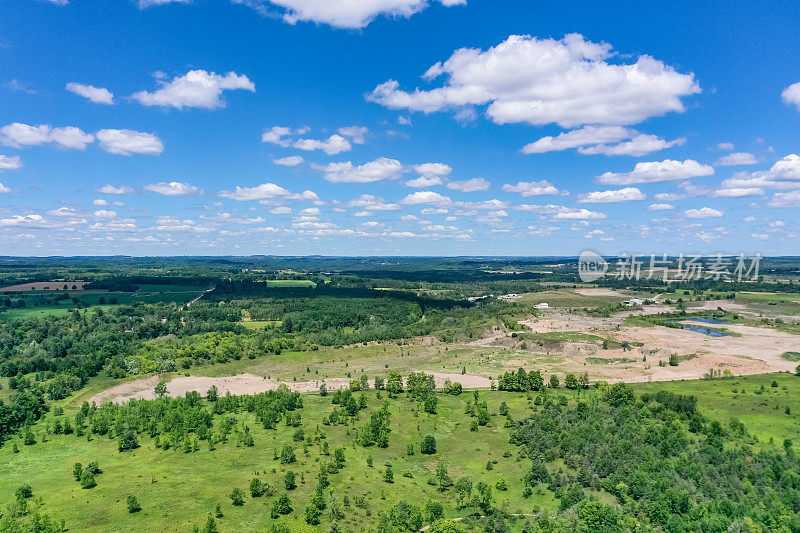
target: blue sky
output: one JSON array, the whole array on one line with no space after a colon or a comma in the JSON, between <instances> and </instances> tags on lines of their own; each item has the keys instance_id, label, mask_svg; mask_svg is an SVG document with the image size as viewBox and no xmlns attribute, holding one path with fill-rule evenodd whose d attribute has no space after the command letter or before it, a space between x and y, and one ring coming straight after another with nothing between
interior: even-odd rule
<instances>
[{"instance_id":1,"label":"blue sky","mask_svg":"<svg viewBox=\"0 0 800 533\"><path fill-rule=\"evenodd\" d=\"M517 0L5 0L0 11L0 255L214 255L218 254L437 255L577 255L587 247L605 253L729 253L796 254L800 223L800 12L792 2L560 2L556 4Z\"/></svg>"}]
</instances>

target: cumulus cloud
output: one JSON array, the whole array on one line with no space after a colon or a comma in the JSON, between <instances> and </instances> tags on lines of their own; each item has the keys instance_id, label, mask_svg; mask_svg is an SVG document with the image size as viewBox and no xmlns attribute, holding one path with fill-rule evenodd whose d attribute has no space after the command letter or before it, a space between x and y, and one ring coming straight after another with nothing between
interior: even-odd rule
<instances>
[{"instance_id":1,"label":"cumulus cloud","mask_svg":"<svg viewBox=\"0 0 800 533\"><path fill-rule=\"evenodd\" d=\"M170 183L163 182L145 185L142 189L163 195L172 196L188 196L198 194L201 190L197 187L187 183L175 182L168 182Z\"/></svg>"},{"instance_id":2,"label":"cumulus cloud","mask_svg":"<svg viewBox=\"0 0 800 533\"><path fill-rule=\"evenodd\" d=\"M100 142L101 148L110 153L121 155L129 156L133 154L154 155L158 155L162 153L164 149L162 141L154 134L124 129L120 130L116 129L104 129L99 131L95 134Z\"/></svg>"},{"instance_id":3,"label":"cumulus cloud","mask_svg":"<svg viewBox=\"0 0 800 533\"><path fill-rule=\"evenodd\" d=\"M138 0L137 3L139 9L145 9L151 7L166 5L171 3L190 4L192 3L192 0Z\"/></svg>"},{"instance_id":4,"label":"cumulus cloud","mask_svg":"<svg viewBox=\"0 0 800 533\"><path fill-rule=\"evenodd\" d=\"M308 190L301 193L292 193L286 189L273 183L265 183L251 188L237 186L233 191L222 191L218 194L222 197L240 201L260 201L263 203L269 203L276 200L290 200L313 201L319 201L318 195L312 191Z\"/></svg>"},{"instance_id":5,"label":"cumulus cloud","mask_svg":"<svg viewBox=\"0 0 800 533\"><path fill-rule=\"evenodd\" d=\"M743 197L760 195L764 194L763 189L758 187L744 187L740 188L724 188L715 190L711 195L715 197L727 197L736 198Z\"/></svg>"},{"instance_id":6,"label":"cumulus cloud","mask_svg":"<svg viewBox=\"0 0 800 533\"><path fill-rule=\"evenodd\" d=\"M292 144L293 147L305 151L321 150L330 155L334 155L343 152L351 150L352 146L349 141L340 135L336 134L330 136L327 140L323 141L312 139L299 139Z\"/></svg>"},{"instance_id":7,"label":"cumulus cloud","mask_svg":"<svg viewBox=\"0 0 800 533\"><path fill-rule=\"evenodd\" d=\"M13 190L8 187L1 183L0 184L0 194L13 192L11 191Z\"/></svg>"},{"instance_id":8,"label":"cumulus cloud","mask_svg":"<svg viewBox=\"0 0 800 533\"><path fill-rule=\"evenodd\" d=\"M686 141L685 137L669 141L660 138L655 135L645 134L636 134L628 141L613 145L601 144L593 146L579 147L578 152L585 155L591 155L600 154L608 156L625 155L637 157L675 146L683 145Z\"/></svg>"},{"instance_id":9,"label":"cumulus cloud","mask_svg":"<svg viewBox=\"0 0 800 533\"><path fill-rule=\"evenodd\" d=\"M83 97L94 103L109 105L114 105L113 94L108 89L95 87L91 85L88 85L72 82L66 84L66 90Z\"/></svg>"},{"instance_id":10,"label":"cumulus cloud","mask_svg":"<svg viewBox=\"0 0 800 533\"><path fill-rule=\"evenodd\" d=\"M474 178L469 180L457 181L452 181L447 183L446 187L453 190L457 190L463 192L472 192L488 190L491 183L483 178Z\"/></svg>"},{"instance_id":11,"label":"cumulus cloud","mask_svg":"<svg viewBox=\"0 0 800 533\"><path fill-rule=\"evenodd\" d=\"M224 90L246 90L255 93L255 86L245 75L241 75L231 72L221 75L203 70L193 70L182 76L176 77L171 81L157 80L161 87L153 92L141 91L134 93L131 97L143 105L152 106L172 107L180 109L186 107L193 108L216 109L226 107L226 102L221 98Z\"/></svg>"},{"instance_id":12,"label":"cumulus cloud","mask_svg":"<svg viewBox=\"0 0 800 533\"><path fill-rule=\"evenodd\" d=\"M560 191L547 180L540 180L542 181L524 182L520 181L516 185L508 184L503 185L502 190L506 192L513 192L518 193L522 196L527 197L545 195L552 195L559 194Z\"/></svg>"},{"instance_id":13,"label":"cumulus cloud","mask_svg":"<svg viewBox=\"0 0 800 533\"><path fill-rule=\"evenodd\" d=\"M331 163L321 168L325 174L325 179L334 183L367 183L396 178L403 172L403 166L398 160L382 157L372 161L361 165L355 166L350 161L339 163Z\"/></svg>"},{"instance_id":14,"label":"cumulus cloud","mask_svg":"<svg viewBox=\"0 0 800 533\"><path fill-rule=\"evenodd\" d=\"M555 220L598 220L608 218L605 213L592 211L582 208L572 208L564 206L548 204L549 205L523 204L516 207L517 210L538 213Z\"/></svg>"},{"instance_id":15,"label":"cumulus cloud","mask_svg":"<svg viewBox=\"0 0 800 533\"><path fill-rule=\"evenodd\" d=\"M70 126L54 128L47 124L35 126L19 123L13 123L0 128L0 140L3 144L17 148L53 143L61 148L70 149L84 150L88 144L94 141L95 137L84 132L79 128Z\"/></svg>"},{"instance_id":16,"label":"cumulus cloud","mask_svg":"<svg viewBox=\"0 0 800 533\"><path fill-rule=\"evenodd\" d=\"M273 159L273 163L283 166L289 166L289 167L301 165L305 160L300 156L290 156L286 157L277 159Z\"/></svg>"},{"instance_id":17,"label":"cumulus cloud","mask_svg":"<svg viewBox=\"0 0 800 533\"><path fill-rule=\"evenodd\" d=\"M800 112L800 81L786 88L782 93L782 98L787 104L796 106Z\"/></svg>"},{"instance_id":18,"label":"cumulus cloud","mask_svg":"<svg viewBox=\"0 0 800 533\"><path fill-rule=\"evenodd\" d=\"M279 126L274 126L262 134L262 142L266 142L276 144L280 146L289 147L291 140L284 138L292 134L291 128Z\"/></svg>"},{"instance_id":19,"label":"cumulus cloud","mask_svg":"<svg viewBox=\"0 0 800 533\"><path fill-rule=\"evenodd\" d=\"M130 194L136 191L132 188L127 186L123 186L117 187L109 184L101 187L96 191L104 194L113 194L115 195ZM104 202L102 205L106 205Z\"/></svg>"},{"instance_id":20,"label":"cumulus cloud","mask_svg":"<svg viewBox=\"0 0 800 533\"><path fill-rule=\"evenodd\" d=\"M732 153L725 156L721 157L716 161L715 166L729 166L748 165L757 164L758 160L753 154L745 152L739 152L735 153Z\"/></svg>"},{"instance_id":21,"label":"cumulus cloud","mask_svg":"<svg viewBox=\"0 0 800 533\"><path fill-rule=\"evenodd\" d=\"M338 129L339 134L349 138L356 144L364 144L366 141L365 137L369 130L365 127L355 126L348 127L343 127Z\"/></svg>"},{"instance_id":22,"label":"cumulus cloud","mask_svg":"<svg viewBox=\"0 0 800 533\"><path fill-rule=\"evenodd\" d=\"M444 75L448 79L439 87L428 90L417 89L411 92L400 90L398 81L390 80L377 86L367 98L393 109L407 109L426 113L486 105L486 115L497 124L524 122L535 125L555 123L567 128L585 125L623 125L639 123L648 118L685 110L681 98L701 91L692 74L682 74L650 56L641 56L632 62L619 61L608 43L594 43L577 34L570 34L559 40L538 38L525 35L512 35L505 41L485 51L478 49L458 49L447 61L434 64L423 76L428 82Z\"/></svg>"},{"instance_id":23,"label":"cumulus cloud","mask_svg":"<svg viewBox=\"0 0 800 533\"><path fill-rule=\"evenodd\" d=\"M423 164L415 165L414 170L422 176L429 177L436 176L443 177L448 175L452 172L452 168L450 166L443 163L425 163Z\"/></svg>"},{"instance_id":24,"label":"cumulus cloud","mask_svg":"<svg viewBox=\"0 0 800 533\"><path fill-rule=\"evenodd\" d=\"M437 176L429 177L424 176L420 176L420 177L407 181L406 185L413 188L422 188L434 186L443 185L443 182L441 178Z\"/></svg>"},{"instance_id":25,"label":"cumulus cloud","mask_svg":"<svg viewBox=\"0 0 800 533\"><path fill-rule=\"evenodd\" d=\"M441 205L450 203L451 199L448 197L432 191L420 191L408 195L400 202L407 205L434 204Z\"/></svg>"},{"instance_id":26,"label":"cumulus cloud","mask_svg":"<svg viewBox=\"0 0 800 533\"><path fill-rule=\"evenodd\" d=\"M385 202L384 199L373 195L364 194L344 204L345 207L352 208L356 208L368 211L387 211L400 209L400 205Z\"/></svg>"},{"instance_id":27,"label":"cumulus cloud","mask_svg":"<svg viewBox=\"0 0 800 533\"><path fill-rule=\"evenodd\" d=\"M325 24L340 28L357 29L364 28L377 17L383 15L397 18L402 17L407 18L429 6L429 0L274 0L230 0L234 3L245 5L266 16L272 16L274 7L281 9L282 20L293 25L299 22L311 22ZM443 5L447 7L466 4L466 0L437 0Z\"/></svg>"},{"instance_id":28,"label":"cumulus cloud","mask_svg":"<svg viewBox=\"0 0 800 533\"><path fill-rule=\"evenodd\" d=\"M644 183L651 183L674 180L679 180L702 176L714 175L714 168L708 165L701 164L691 158L684 161L678 161L667 159L660 162L641 162L636 164L633 171L628 173L617 173L607 172L598 177L598 181L603 184L626 185Z\"/></svg>"},{"instance_id":29,"label":"cumulus cloud","mask_svg":"<svg viewBox=\"0 0 800 533\"><path fill-rule=\"evenodd\" d=\"M767 204L769 207L784 208L792 207L796 208L800 207L800 190L791 191L782 193L775 193L772 198Z\"/></svg>"},{"instance_id":30,"label":"cumulus cloud","mask_svg":"<svg viewBox=\"0 0 800 533\"><path fill-rule=\"evenodd\" d=\"M620 202L644 200L646 197L637 187L630 187L617 190L596 191L580 195L578 199L578 203L603 203Z\"/></svg>"},{"instance_id":31,"label":"cumulus cloud","mask_svg":"<svg viewBox=\"0 0 800 533\"><path fill-rule=\"evenodd\" d=\"M791 189L800 188L800 155L794 154L789 154L778 161L768 170L764 171L750 172L738 172L731 177L723 181L721 185L722 189L749 189L760 188Z\"/></svg>"},{"instance_id":32,"label":"cumulus cloud","mask_svg":"<svg viewBox=\"0 0 800 533\"><path fill-rule=\"evenodd\" d=\"M709 207L703 207L699 209L690 209L683 212L687 218L697 219L710 218L714 218L723 217L724 211L717 210Z\"/></svg>"},{"instance_id":33,"label":"cumulus cloud","mask_svg":"<svg viewBox=\"0 0 800 533\"><path fill-rule=\"evenodd\" d=\"M28 215L14 215L9 218L4 218L0 219L0 226L7 226L40 225L46 221L41 215L35 214L30 214Z\"/></svg>"},{"instance_id":34,"label":"cumulus cloud","mask_svg":"<svg viewBox=\"0 0 800 533\"><path fill-rule=\"evenodd\" d=\"M5 170L17 170L23 166L20 156L10 156L0 155L0 171Z\"/></svg>"},{"instance_id":35,"label":"cumulus cloud","mask_svg":"<svg viewBox=\"0 0 800 533\"><path fill-rule=\"evenodd\" d=\"M547 136L540 139L523 147L522 152L528 154L536 154L577 148L580 153L586 155L602 154L607 156L620 155L640 156L649 153L685 143L685 139L681 138L673 141L666 141L654 135L642 134L635 130L618 126L585 126L579 129L561 133L557 136ZM625 142L620 142L626 139L630 139Z\"/></svg>"},{"instance_id":36,"label":"cumulus cloud","mask_svg":"<svg viewBox=\"0 0 800 533\"><path fill-rule=\"evenodd\" d=\"M265 183L251 188L241 187L237 186L234 191L221 191L220 196L231 199L241 201L263 200L267 199L284 198L291 196L290 191L273 183Z\"/></svg>"},{"instance_id":37,"label":"cumulus cloud","mask_svg":"<svg viewBox=\"0 0 800 533\"><path fill-rule=\"evenodd\" d=\"M674 206L670 204L666 203L654 203L649 206L648 209L652 211L669 210L675 209L674 208Z\"/></svg>"}]
</instances>

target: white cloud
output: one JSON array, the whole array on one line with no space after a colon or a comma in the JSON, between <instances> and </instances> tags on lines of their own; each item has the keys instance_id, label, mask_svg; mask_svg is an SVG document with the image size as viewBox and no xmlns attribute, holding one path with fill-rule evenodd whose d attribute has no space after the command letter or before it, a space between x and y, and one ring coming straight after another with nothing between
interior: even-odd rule
<instances>
[{"instance_id":1,"label":"white cloud","mask_svg":"<svg viewBox=\"0 0 800 533\"><path fill-rule=\"evenodd\" d=\"M291 141L285 138L293 133L291 128L279 126L275 126L270 129L265 131L262 135L262 142L269 142L284 147L288 147Z\"/></svg>"},{"instance_id":2,"label":"white cloud","mask_svg":"<svg viewBox=\"0 0 800 533\"><path fill-rule=\"evenodd\" d=\"M44 218L41 215L31 214L29 215L13 215L12 217L0 219L0 226L9 226L32 225L38 225L45 222Z\"/></svg>"},{"instance_id":3,"label":"white cloud","mask_svg":"<svg viewBox=\"0 0 800 533\"><path fill-rule=\"evenodd\" d=\"M369 130L365 127L353 126L345 127L339 128L338 133L343 136L348 137L356 144L364 144L366 141L365 137Z\"/></svg>"},{"instance_id":4,"label":"white cloud","mask_svg":"<svg viewBox=\"0 0 800 533\"><path fill-rule=\"evenodd\" d=\"M472 192L488 190L490 186L490 182L482 178L474 178L469 180L457 181L452 181L447 183L446 187L453 190L457 190L463 192Z\"/></svg>"},{"instance_id":5,"label":"white cloud","mask_svg":"<svg viewBox=\"0 0 800 533\"><path fill-rule=\"evenodd\" d=\"M685 137L669 141L660 138L655 135L643 134L637 134L628 141L613 145L602 144L598 145L578 148L578 152L585 155L589 155L602 154L608 156L625 155L637 157L641 156L675 146L683 145L686 141Z\"/></svg>"},{"instance_id":6,"label":"white cloud","mask_svg":"<svg viewBox=\"0 0 800 533\"><path fill-rule=\"evenodd\" d=\"M757 164L758 160L753 154L745 152L738 152L736 153L732 153L721 157L716 161L715 166L729 166L748 165Z\"/></svg>"},{"instance_id":7,"label":"white cloud","mask_svg":"<svg viewBox=\"0 0 800 533\"><path fill-rule=\"evenodd\" d=\"M444 184L441 178L437 176L429 177L424 176L420 176L420 177L407 181L406 185L413 188L422 188L440 185Z\"/></svg>"},{"instance_id":8,"label":"white cloud","mask_svg":"<svg viewBox=\"0 0 800 533\"><path fill-rule=\"evenodd\" d=\"M241 187L237 186L234 191L222 191L219 196L239 201L266 200L280 198L285 198L291 196L290 191L273 183L265 183L251 188Z\"/></svg>"},{"instance_id":9,"label":"white cloud","mask_svg":"<svg viewBox=\"0 0 800 533\"><path fill-rule=\"evenodd\" d=\"M688 218L697 219L723 217L724 211L717 210L709 207L703 207L699 209L692 209L684 211L685 216Z\"/></svg>"},{"instance_id":10,"label":"white cloud","mask_svg":"<svg viewBox=\"0 0 800 533\"><path fill-rule=\"evenodd\" d=\"M403 166L398 160L382 157L373 161L358 166L354 166L350 161L339 163L331 163L326 166L321 168L325 173L325 179L334 183L367 183L396 178L403 172Z\"/></svg>"},{"instance_id":11,"label":"white cloud","mask_svg":"<svg viewBox=\"0 0 800 533\"><path fill-rule=\"evenodd\" d=\"M110 153L128 156L133 154L154 155L158 155L162 153L164 149L163 143L157 136L153 134L124 129L120 130L114 129L104 129L95 133L102 149Z\"/></svg>"},{"instance_id":12,"label":"white cloud","mask_svg":"<svg viewBox=\"0 0 800 533\"><path fill-rule=\"evenodd\" d=\"M0 171L5 170L17 170L23 166L20 156L10 156L0 155Z\"/></svg>"},{"instance_id":13,"label":"white cloud","mask_svg":"<svg viewBox=\"0 0 800 533\"><path fill-rule=\"evenodd\" d=\"M233 72L221 75L203 70L193 70L182 76L176 77L170 82L157 80L161 87L153 92L142 91L134 93L131 97L143 105L152 106L174 107L180 109L185 107L211 109L225 108L226 104L222 97L222 91L227 90L246 90L255 93L255 85L244 75L239 75Z\"/></svg>"},{"instance_id":14,"label":"white cloud","mask_svg":"<svg viewBox=\"0 0 800 533\"><path fill-rule=\"evenodd\" d=\"M282 17L285 22L292 24L299 22L310 22L326 24L334 27L356 29L364 28L378 16L384 15L396 18L401 17L407 18L426 8L429 4L428 0L230 0L236 4L241 4L252 8L264 15L271 16L274 12L271 6L283 8ZM466 0L437 0L443 5L447 7L466 4Z\"/></svg>"},{"instance_id":15,"label":"white cloud","mask_svg":"<svg viewBox=\"0 0 800 533\"><path fill-rule=\"evenodd\" d=\"M0 184L0 194L9 193L13 190L3 184L1 182Z\"/></svg>"},{"instance_id":16,"label":"white cloud","mask_svg":"<svg viewBox=\"0 0 800 533\"><path fill-rule=\"evenodd\" d=\"M130 194L136 191L133 188L125 186L118 187L108 184L110 185L105 185L96 190L98 192L104 194L112 194L117 195Z\"/></svg>"},{"instance_id":17,"label":"white cloud","mask_svg":"<svg viewBox=\"0 0 800 533\"><path fill-rule=\"evenodd\" d=\"M782 93L782 98L784 102L790 105L795 105L800 112L800 82L788 86Z\"/></svg>"},{"instance_id":18,"label":"white cloud","mask_svg":"<svg viewBox=\"0 0 800 533\"><path fill-rule=\"evenodd\" d=\"M448 204L452 201L448 197L432 191L421 191L407 195L401 202L402 203L408 205L431 204L435 204L439 205Z\"/></svg>"},{"instance_id":19,"label":"white cloud","mask_svg":"<svg viewBox=\"0 0 800 533\"><path fill-rule=\"evenodd\" d=\"M718 150L726 151L730 152L733 151L735 147L733 143L726 142L722 142L717 145Z\"/></svg>"},{"instance_id":20,"label":"white cloud","mask_svg":"<svg viewBox=\"0 0 800 533\"><path fill-rule=\"evenodd\" d=\"M95 87L91 85L88 85L72 82L66 84L66 90L83 97L94 103L109 105L114 105L113 94L108 89Z\"/></svg>"},{"instance_id":21,"label":"white cloud","mask_svg":"<svg viewBox=\"0 0 800 533\"><path fill-rule=\"evenodd\" d=\"M334 155L346 151L350 151L352 147L349 141L340 135L336 134L330 136L327 140L323 141L312 139L300 139L291 144L295 148L306 151L321 150L330 155Z\"/></svg>"},{"instance_id":22,"label":"white cloud","mask_svg":"<svg viewBox=\"0 0 800 533\"><path fill-rule=\"evenodd\" d=\"M95 137L84 132L79 128L70 126L53 128L49 125L32 126L20 123L13 123L0 128L0 140L3 144L17 148L22 148L28 146L34 146L49 143L54 143L62 148L84 150L88 144L94 141Z\"/></svg>"},{"instance_id":23,"label":"white cloud","mask_svg":"<svg viewBox=\"0 0 800 533\"><path fill-rule=\"evenodd\" d=\"M300 156L290 156L286 157L277 159L273 159L273 163L283 166L297 166L302 164L305 160Z\"/></svg>"},{"instance_id":24,"label":"white cloud","mask_svg":"<svg viewBox=\"0 0 800 533\"><path fill-rule=\"evenodd\" d=\"M724 188L713 191L712 196L717 197L730 197L735 198L760 195L764 194L763 188L754 187L746 187L742 188Z\"/></svg>"},{"instance_id":25,"label":"white cloud","mask_svg":"<svg viewBox=\"0 0 800 533\"><path fill-rule=\"evenodd\" d=\"M666 203L654 203L649 206L648 209L652 211L667 210L675 209L674 208L674 206L670 204Z\"/></svg>"},{"instance_id":26,"label":"white cloud","mask_svg":"<svg viewBox=\"0 0 800 533\"><path fill-rule=\"evenodd\" d=\"M448 175L452 172L452 168L448 165L441 163L425 163L423 164L415 165L413 169L422 176L430 177L435 176L443 177Z\"/></svg>"},{"instance_id":27,"label":"white cloud","mask_svg":"<svg viewBox=\"0 0 800 533\"><path fill-rule=\"evenodd\" d=\"M279 215L292 213L292 209L286 206L278 206L271 210L270 211L271 214Z\"/></svg>"},{"instance_id":28,"label":"white cloud","mask_svg":"<svg viewBox=\"0 0 800 533\"><path fill-rule=\"evenodd\" d=\"M397 210L401 208L398 204L384 202L384 199L373 195L364 194L344 204L345 207L352 208L357 208L369 211L382 211Z\"/></svg>"},{"instance_id":29,"label":"white cloud","mask_svg":"<svg viewBox=\"0 0 800 533\"><path fill-rule=\"evenodd\" d=\"M791 191L782 193L775 193L767 205L770 207L783 208L792 207L796 208L800 207L800 190Z\"/></svg>"},{"instance_id":30,"label":"white cloud","mask_svg":"<svg viewBox=\"0 0 800 533\"><path fill-rule=\"evenodd\" d=\"M156 184L149 184L144 186L143 189L163 195L172 196L187 196L194 195L200 192L199 188L188 183L172 182L167 183L165 182L161 182Z\"/></svg>"},{"instance_id":31,"label":"white cloud","mask_svg":"<svg viewBox=\"0 0 800 533\"><path fill-rule=\"evenodd\" d=\"M143 9L156 6L160 6L169 4L174 3L187 4L191 4L193 0L138 0L137 4L139 9Z\"/></svg>"},{"instance_id":32,"label":"white cloud","mask_svg":"<svg viewBox=\"0 0 800 533\"><path fill-rule=\"evenodd\" d=\"M585 126L582 128L562 133L555 137L547 136L540 139L523 147L522 152L528 154L534 154L565 150L590 145L618 142L632 135L633 130L619 126Z\"/></svg>"},{"instance_id":33,"label":"white cloud","mask_svg":"<svg viewBox=\"0 0 800 533\"><path fill-rule=\"evenodd\" d=\"M768 171L746 172L740 172L729 178L723 181L721 185L723 189L744 188L762 188L791 189L800 188L800 155L794 154L790 154L776 162Z\"/></svg>"},{"instance_id":34,"label":"white cloud","mask_svg":"<svg viewBox=\"0 0 800 533\"><path fill-rule=\"evenodd\" d=\"M616 190L596 191L581 195L577 201L580 203L601 203L620 202L644 200L647 197L637 188L631 187Z\"/></svg>"},{"instance_id":35,"label":"white cloud","mask_svg":"<svg viewBox=\"0 0 800 533\"><path fill-rule=\"evenodd\" d=\"M559 194L560 191L547 180L540 180L542 181L524 182L519 181L516 185L506 184L503 185L502 190L506 192L515 192L524 197L538 196L543 195L552 195Z\"/></svg>"},{"instance_id":36,"label":"white cloud","mask_svg":"<svg viewBox=\"0 0 800 533\"><path fill-rule=\"evenodd\" d=\"M603 219L607 218L604 213L590 211L586 209L571 209L565 208L566 210L556 213L553 218L557 220L580 220Z\"/></svg>"},{"instance_id":37,"label":"white cloud","mask_svg":"<svg viewBox=\"0 0 800 533\"><path fill-rule=\"evenodd\" d=\"M549 204L547 205L523 204L516 207L517 210L539 213L550 217L555 220L588 220L592 219L596 220L608 218L606 214L601 212L595 212L585 209L572 208L563 206Z\"/></svg>"},{"instance_id":38,"label":"white cloud","mask_svg":"<svg viewBox=\"0 0 800 533\"><path fill-rule=\"evenodd\" d=\"M107 219L117 218L117 214L115 211L109 210L98 210L94 212L94 216L98 218Z\"/></svg>"},{"instance_id":39,"label":"white cloud","mask_svg":"<svg viewBox=\"0 0 800 533\"><path fill-rule=\"evenodd\" d=\"M409 92L401 90L397 81L390 80L376 87L368 98L390 108L430 112L487 105L486 114L497 124L524 122L535 125L556 123L564 127L574 127L588 124L603 125L622 125L639 123L648 118L685 110L680 98L700 92L692 74L682 74L650 56L639 56L635 62L625 63L615 56L609 44L588 42L579 34L570 34L559 40L513 35L503 42L485 52L479 49L458 49L445 63L436 63L423 76L429 81L445 74L447 81L439 88Z\"/></svg>"},{"instance_id":40,"label":"white cloud","mask_svg":"<svg viewBox=\"0 0 800 533\"><path fill-rule=\"evenodd\" d=\"M91 203L96 206L104 206L108 205L108 202L106 200L102 199L96 199Z\"/></svg>"},{"instance_id":41,"label":"white cloud","mask_svg":"<svg viewBox=\"0 0 800 533\"><path fill-rule=\"evenodd\" d=\"M713 167L699 163L689 158L683 162L667 159L660 162L640 162L636 164L633 171L629 173L615 173L607 172L598 177L598 181L603 184L626 185L642 183L652 183L664 181L686 179L694 177L714 175Z\"/></svg>"}]
</instances>

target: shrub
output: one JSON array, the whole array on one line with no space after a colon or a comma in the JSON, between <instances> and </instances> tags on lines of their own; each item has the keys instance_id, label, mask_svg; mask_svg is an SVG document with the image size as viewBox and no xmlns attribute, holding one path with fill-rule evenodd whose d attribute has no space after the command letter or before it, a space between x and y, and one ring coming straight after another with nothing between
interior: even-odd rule
<instances>
[{"instance_id":1,"label":"shrub","mask_svg":"<svg viewBox=\"0 0 800 533\"><path fill-rule=\"evenodd\" d=\"M420 446L420 452L423 454L436 454L436 442L435 438L431 435L427 435L423 440Z\"/></svg>"},{"instance_id":2,"label":"shrub","mask_svg":"<svg viewBox=\"0 0 800 533\"><path fill-rule=\"evenodd\" d=\"M129 513L135 513L141 511L141 507L136 497L132 495L129 495L126 500L126 505Z\"/></svg>"}]
</instances>

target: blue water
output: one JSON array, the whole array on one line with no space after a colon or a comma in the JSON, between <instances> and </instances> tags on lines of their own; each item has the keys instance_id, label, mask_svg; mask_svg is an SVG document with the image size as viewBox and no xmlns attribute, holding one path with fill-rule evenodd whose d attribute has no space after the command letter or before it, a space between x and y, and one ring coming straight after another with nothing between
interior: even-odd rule
<instances>
[{"instance_id":1,"label":"blue water","mask_svg":"<svg viewBox=\"0 0 800 533\"><path fill-rule=\"evenodd\" d=\"M700 333L714 337L718 337L731 336L727 333L725 333L718 330L696 326L689 324L682 324L682 329ZM699 322L713 324L727 324L726 321L716 319L696 318L686 318L688 319L670 320L666 322L675 323L682 322L685 320L690 320L695 322Z\"/></svg>"}]
</instances>

